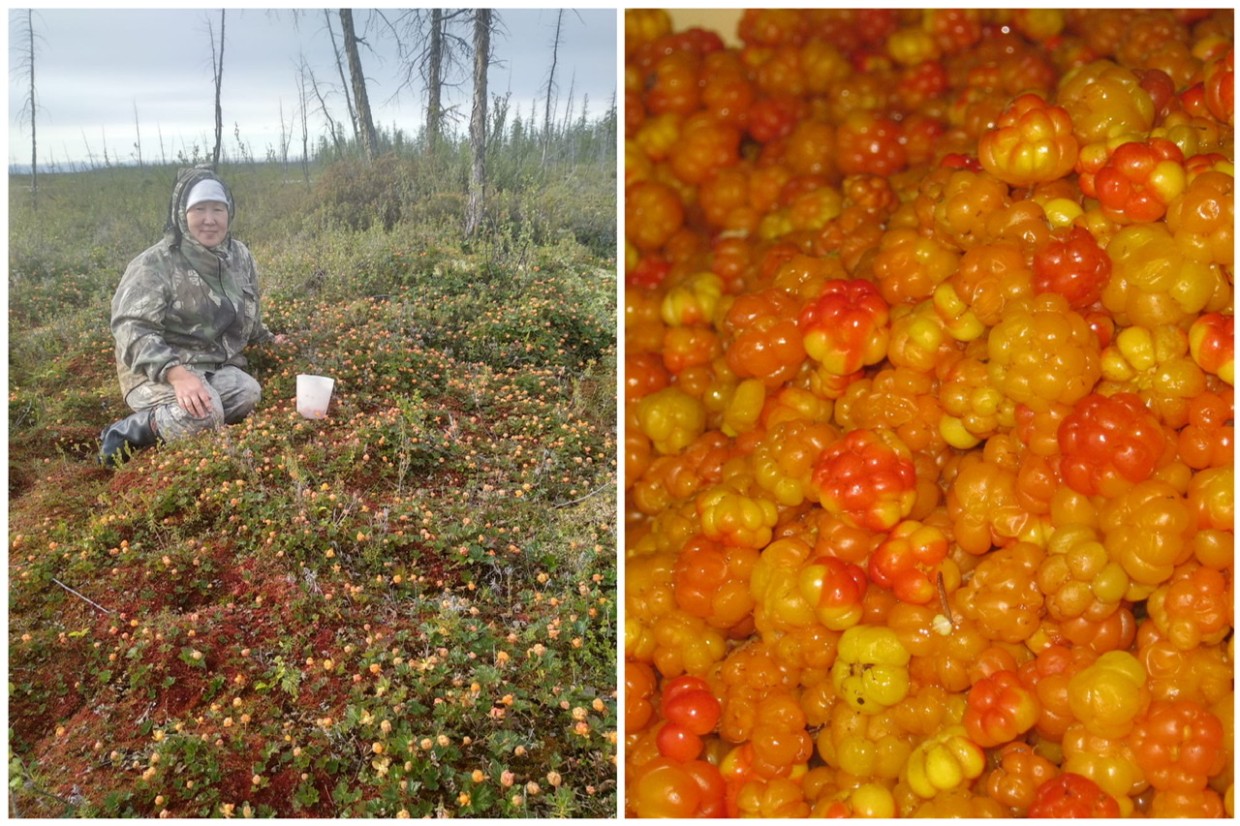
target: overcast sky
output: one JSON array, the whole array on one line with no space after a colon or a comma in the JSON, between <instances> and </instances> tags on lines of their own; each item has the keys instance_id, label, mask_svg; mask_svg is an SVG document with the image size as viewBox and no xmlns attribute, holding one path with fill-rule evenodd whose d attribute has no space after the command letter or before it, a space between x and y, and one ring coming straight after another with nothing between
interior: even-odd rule
<instances>
[{"instance_id":1,"label":"overcast sky","mask_svg":"<svg viewBox=\"0 0 1240 826\"><path fill-rule=\"evenodd\" d=\"M220 10L108 9L34 9L36 124L40 165L90 160L102 163L105 148L112 162L136 160L138 137L145 162L175 161L179 151L189 155L196 143L206 157L214 143L214 91L209 28L219 35ZM290 154L301 154L297 66L303 57L324 95L333 120L347 125L348 114L322 8L293 13L292 9L229 8L226 13L222 99L224 152L232 159L239 156L235 129L254 157L261 160L279 144L282 108L284 125L295 134ZM556 70L558 118L562 119L571 100L573 117L579 117L588 95L589 117L598 118L608 109L617 90L616 13L613 9L583 8L564 12ZM496 9L502 29L492 40L493 61L488 82L493 94L511 93L512 108L526 118L535 107L541 123L558 10L501 8ZM400 89L405 72L392 39L370 26L361 55L376 125L415 136L423 124L426 93L417 79L413 88ZM21 113L29 95L25 9L8 12L9 128L7 155L10 164L30 164L30 119ZM449 93L448 105L457 105L459 132L467 132L471 97L470 64L457 73L460 89ZM312 151L320 135L328 135L325 117L313 110L309 118ZM370 23L373 12L358 9L353 13L359 33ZM339 15L332 9L332 25L339 43ZM468 40L472 30L468 23L454 30ZM390 19L401 10L388 8L381 11Z\"/></svg>"}]
</instances>

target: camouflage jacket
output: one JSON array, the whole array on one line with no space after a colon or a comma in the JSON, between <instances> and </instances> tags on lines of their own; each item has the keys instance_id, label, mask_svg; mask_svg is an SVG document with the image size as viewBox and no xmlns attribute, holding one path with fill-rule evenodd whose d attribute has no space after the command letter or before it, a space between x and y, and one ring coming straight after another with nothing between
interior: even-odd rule
<instances>
[{"instance_id":1,"label":"camouflage jacket","mask_svg":"<svg viewBox=\"0 0 1240 826\"><path fill-rule=\"evenodd\" d=\"M255 261L246 246L230 235L215 248L206 248L189 236L183 205L190 187L205 177L216 177L207 170L192 169L181 171L171 200L164 238L135 258L128 266L113 297L111 327L116 343L116 366L123 395L148 382L165 382L167 371L176 365L197 366L208 369L226 364L244 368L247 363L242 351L249 344L270 341L274 336L262 322ZM231 220L234 210L230 193L229 213Z\"/></svg>"}]
</instances>

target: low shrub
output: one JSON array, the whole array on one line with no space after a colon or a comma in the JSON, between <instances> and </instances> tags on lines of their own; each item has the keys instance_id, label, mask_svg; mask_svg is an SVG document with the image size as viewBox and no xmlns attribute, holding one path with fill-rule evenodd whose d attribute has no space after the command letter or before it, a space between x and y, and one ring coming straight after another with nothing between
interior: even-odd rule
<instances>
[{"instance_id":1,"label":"low shrub","mask_svg":"<svg viewBox=\"0 0 1240 826\"><path fill-rule=\"evenodd\" d=\"M530 248L534 264L507 269L483 243L440 232L426 206L385 225L383 194L370 191L378 172L323 169L316 195L272 218L246 215L245 236L260 264L267 324L291 338L287 346L250 348L250 369L263 385L263 402L248 419L223 431L143 451L117 472L94 463L99 428L127 412L117 393L107 306L125 257L153 241L147 233L82 263L53 250L40 260L29 213L16 214L10 265L9 525L10 801L21 816L380 816L609 817L616 812L615 402L614 273L580 245ZM308 422L294 412L295 381L301 371L331 375L337 381L329 418ZM250 203L279 204L293 185L261 168L234 189ZM47 207L43 233L78 221ZM328 197L323 179L343 182L344 192Z\"/></svg>"}]
</instances>

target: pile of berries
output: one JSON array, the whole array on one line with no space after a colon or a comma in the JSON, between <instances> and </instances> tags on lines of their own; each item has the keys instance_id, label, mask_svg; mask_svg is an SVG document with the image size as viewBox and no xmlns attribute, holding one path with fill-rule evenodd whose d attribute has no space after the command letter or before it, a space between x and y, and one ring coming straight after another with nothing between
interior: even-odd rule
<instances>
[{"instance_id":1,"label":"pile of berries","mask_svg":"<svg viewBox=\"0 0 1240 826\"><path fill-rule=\"evenodd\" d=\"M625 134L625 813L634 817L1233 816L1233 416L1233 10L746 10L733 48L707 29L674 30L663 10L626 12Z\"/></svg>"}]
</instances>

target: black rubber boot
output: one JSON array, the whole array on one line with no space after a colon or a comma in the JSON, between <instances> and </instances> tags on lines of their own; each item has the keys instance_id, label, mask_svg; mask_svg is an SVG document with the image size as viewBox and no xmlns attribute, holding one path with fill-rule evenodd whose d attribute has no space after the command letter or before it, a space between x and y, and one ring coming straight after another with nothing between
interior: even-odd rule
<instances>
[{"instance_id":1,"label":"black rubber boot","mask_svg":"<svg viewBox=\"0 0 1240 826\"><path fill-rule=\"evenodd\" d=\"M138 449L155 445L158 440L153 424L153 410L138 411L106 427L101 433L101 447L99 457L100 464L111 467L118 467L130 458Z\"/></svg>"}]
</instances>

